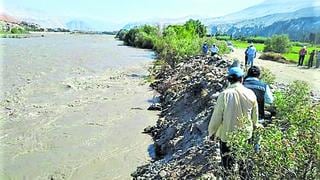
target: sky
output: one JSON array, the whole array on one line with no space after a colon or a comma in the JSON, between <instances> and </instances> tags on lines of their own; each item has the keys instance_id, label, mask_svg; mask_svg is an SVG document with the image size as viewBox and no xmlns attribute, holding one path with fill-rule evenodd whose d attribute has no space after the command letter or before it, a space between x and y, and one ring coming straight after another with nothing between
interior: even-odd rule
<instances>
[{"instance_id":1,"label":"sky","mask_svg":"<svg viewBox=\"0 0 320 180\"><path fill-rule=\"evenodd\" d=\"M198 16L207 18L216 17L232 13L263 2L265 0L1 0L2 9L10 10L21 9L40 12L50 16L56 16L72 18L90 18L98 20L102 20L115 23L124 23L141 21L155 19L165 19L169 18L171 19L189 16Z\"/></svg>"}]
</instances>

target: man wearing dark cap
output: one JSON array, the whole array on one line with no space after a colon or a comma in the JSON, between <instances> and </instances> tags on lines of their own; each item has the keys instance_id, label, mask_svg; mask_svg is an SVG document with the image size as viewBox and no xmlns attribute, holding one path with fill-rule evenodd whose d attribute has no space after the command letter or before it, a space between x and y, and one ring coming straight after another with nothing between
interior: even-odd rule
<instances>
[{"instance_id":1,"label":"man wearing dark cap","mask_svg":"<svg viewBox=\"0 0 320 180\"><path fill-rule=\"evenodd\" d=\"M255 94L257 98L259 115L259 119L260 121L264 121L265 117L264 106L265 108L265 103L270 104L274 103L273 102L273 96L268 85L260 80L259 79L261 73L259 68L256 66L251 66L253 67L249 68L247 76L244 81L244 83L243 83L245 87L252 90Z\"/></svg>"},{"instance_id":2,"label":"man wearing dark cap","mask_svg":"<svg viewBox=\"0 0 320 180\"><path fill-rule=\"evenodd\" d=\"M248 89L242 85L243 78L244 74L243 70L239 67L231 67L228 72L228 81L230 82L230 86L219 95L216 106L214 107L214 111L209 124L208 129L209 136L212 140L215 136L220 139L220 151L223 165L226 170L231 170L234 163L233 157L230 154L230 148L227 144L228 140L228 134L236 130L241 122L242 119L246 119L250 122L243 123L241 126L247 130L247 134L248 140L251 139L254 127L258 126L258 106L257 102L256 97L252 90Z\"/></svg>"}]
</instances>

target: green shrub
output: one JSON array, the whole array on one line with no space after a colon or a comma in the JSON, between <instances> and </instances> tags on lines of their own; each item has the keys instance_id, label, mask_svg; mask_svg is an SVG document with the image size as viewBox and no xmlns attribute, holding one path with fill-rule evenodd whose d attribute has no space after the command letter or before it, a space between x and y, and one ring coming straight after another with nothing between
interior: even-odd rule
<instances>
[{"instance_id":1,"label":"green shrub","mask_svg":"<svg viewBox=\"0 0 320 180\"><path fill-rule=\"evenodd\" d=\"M266 43L264 42L268 39L265 37L247 37L246 40L248 43L263 43L261 44Z\"/></svg>"},{"instance_id":2,"label":"green shrub","mask_svg":"<svg viewBox=\"0 0 320 180\"><path fill-rule=\"evenodd\" d=\"M154 45L154 42L157 37L159 33L159 29L156 27L154 27L149 25L145 25L143 26L131 29L129 31L123 30L119 31L116 37L119 37L119 39L124 41L126 45L142 48L151 49L153 49Z\"/></svg>"},{"instance_id":3,"label":"green shrub","mask_svg":"<svg viewBox=\"0 0 320 180\"><path fill-rule=\"evenodd\" d=\"M266 68L262 68L261 75L261 80L270 85L274 84L276 79L275 75L268 69Z\"/></svg>"},{"instance_id":4,"label":"green shrub","mask_svg":"<svg viewBox=\"0 0 320 180\"><path fill-rule=\"evenodd\" d=\"M289 52L291 44L290 41L289 37L286 35L274 35L270 38L269 38L265 41L265 45L264 52L269 52L284 53Z\"/></svg>"},{"instance_id":5,"label":"green shrub","mask_svg":"<svg viewBox=\"0 0 320 180\"><path fill-rule=\"evenodd\" d=\"M187 21L184 26L185 26L188 31L193 31L193 33L195 33L201 38L206 36L207 32L207 28L202 24L200 20L195 20L191 19Z\"/></svg>"},{"instance_id":6,"label":"green shrub","mask_svg":"<svg viewBox=\"0 0 320 180\"><path fill-rule=\"evenodd\" d=\"M12 28L11 28L10 32L13 34L22 34L27 32L21 27L14 27Z\"/></svg>"},{"instance_id":7,"label":"green shrub","mask_svg":"<svg viewBox=\"0 0 320 180\"><path fill-rule=\"evenodd\" d=\"M131 29L129 31L123 30L119 31L116 37L124 41L126 45L137 47L141 48L154 49L159 59L163 59L165 62L171 66L174 66L188 56L200 54L202 44L206 41L210 44L216 43L219 48L221 53L225 53L229 51L225 42L221 42L214 39L205 37L206 33L206 27L198 20L188 20L185 24L181 25L170 25L164 29L161 34L159 28L153 26L147 25L142 26Z\"/></svg>"},{"instance_id":8,"label":"green shrub","mask_svg":"<svg viewBox=\"0 0 320 180\"><path fill-rule=\"evenodd\" d=\"M260 139L260 144L261 148L259 152L255 152L252 144L247 143L247 139L244 135L245 130L241 129L231 134L230 144L238 162L243 162L245 166L250 167L252 179L320 179L320 121L320 105L313 105L310 101L310 90L307 84L303 82L296 81L289 86L285 91L276 93L276 102L277 116L273 124L263 129L259 129L254 132L256 139ZM240 177L239 173L235 172L234 176Z\"/></svg>"},{"instance_id":9,"label":"green shrub","mask_svg":"<svg viewBox=\"0 0 320 180\"><path fill-rule=\"evenodd\" d=\"M123 41L124 40L126 35L128 32L128 30L124 29L120 29L122 30L118 31L118 33L117 33L115 38L119 38L118 39Z\"/></svg>"}]
</instances>

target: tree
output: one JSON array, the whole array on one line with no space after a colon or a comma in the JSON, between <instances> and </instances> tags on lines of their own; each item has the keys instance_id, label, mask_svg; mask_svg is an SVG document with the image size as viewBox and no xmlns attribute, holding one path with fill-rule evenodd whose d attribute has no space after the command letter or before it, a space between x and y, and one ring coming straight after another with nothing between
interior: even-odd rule
<instances>
[{"instance_id":1,"label":"tree","mask_svg":"<svg viewBox=\"0 0 320 180\"><path fill-rule=\"evenodd\" d=\"M188 31L194 31L200 38L205 37L207 33L207 29L205 25L202 24L200 20L195 20L191 19L186 22L185 27L186 27Z\"/></svg>"},{"instance_id":2,"label":"tree","mask_svg":"<svg viewBox=\"0 0 320 180\"><path fill-rule=\"evenodd\" d=\"M289 52L290 48L290 40L288 36L289 35L274 35L270 38L269 38L265 41L265 45L264 52L268 52L269 51L279 53L284 53Z\"/></svg>"}]
</instances>

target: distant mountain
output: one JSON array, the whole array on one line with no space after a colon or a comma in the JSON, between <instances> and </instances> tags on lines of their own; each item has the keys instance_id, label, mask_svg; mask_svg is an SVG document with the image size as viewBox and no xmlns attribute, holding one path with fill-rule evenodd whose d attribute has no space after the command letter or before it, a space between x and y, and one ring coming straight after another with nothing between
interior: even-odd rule
<instances>
[{"instance_id":1,"label":"distant mountain","mask_svg":"<svg viewBox=\"0 0 320 180\"><path fill-rule=\"evenodd\" d=\"M3 21L11 23L20 23L20 21L14 17L2 12L1 14L0 12L0 21Z\"/></svg>"},{"instance_id":2,"label":"distant mountain","mask_svg":"<svg viewBox=\"0 0 320 180\"><path fill-rule=\"evenodd\" d=\"M162 18L156 19L152 19L144 21L142 21L131 23L126 24L122 29L130 29L138 26L145 25L145 24L157 26L162 27L164 27L171 24L183 24L190 19L203 19L205 18L200 16L194 15L192 16L187 16L179 18L171 19L166 19Z\"/></svg>"},{"instance_id":3,"label":"distant mountain","mask_svg":"<svg viewBox=\"0 0 320 180\"><path fill-rule=\"evenodd\" d=\"M319 32L320 24L319 25L320 9L320 0L266 0L259 4L234 13L219 17L213 18L198 18L192 17L167 20L169 19L159 20L154 20L146 22L131 23L125 26L124 29L129 29L143 24L158 25L161 27L171 24L181 24L191 18L200 20L208 27L209 33L213 34L218 33L226 34L236 36L251 36L255 35L266 36L271 36L274 34L288 34L293 39L301 39L306 34L313 32Z\"/></svg>"},{"instance_id":4,"label":"distant mountain","mask_svg":"<svg viewBox=\"0 0 320 180\"><path fill-rule=\"evenodd\" d=\"M209 28L212 34L219 33L231 35L236 36L251 36L255 35L262 36L271 36L274 34L289 34L290 38L299 40L299 39L303 38L303 35L314 32L320 32L320 6L316 7L312 7L300 9L296 11L287 13L280 13L269 15L262 17L243 20L232 23L218 23L209 25Z\"/></svg>"},{"instance_id":5,"label":"distant mountain","mask_svg":"<svg viewBox=\"0 0 320 180\"><path fill-rule=\"evenodd\" d=\"M89 24L83 21L79 20L72 20L70 21L65 24L67 29L71 30L72 31L76 31L74 30L81 31L92 31L93 29Z\"/></svg>"},{"instance_id":6,"label":"distant mountain","mask_svg":"<svg viewBox=\"0 0 320 180\"><path fill-rule=\"evenodd\" d=\"M297 11L303 9L315 7L320 6L320 1L318 0L265 0L265 1L259 4L245 9L240 11L216 18L211 18L203 19L204 23L209 24L216 24L233 23L245 20L257 18L266 16L274 14L288 13ZM316 13L315 11L312 12Z\"/></svg>"},{"instance_id":7,"label":"distant mountain","mask_svg":"<svg viewBox=\"0 0 320 180\"><path fill-rule=\"evenodd\" d=\"M55 29L60 28L81 31L107 31L120 30L123 25L102 20L98 20L96 19L83 17L81 18L75 18L55 16L51 16L47 14L44 12L32 9L17 8L15 9L6 9L4 13L2 14L5 14L18 21L23 21L31 23L39 24L42 27ZM5 18L3 15L3 19Z\"/></svg>"}]
</instances>

